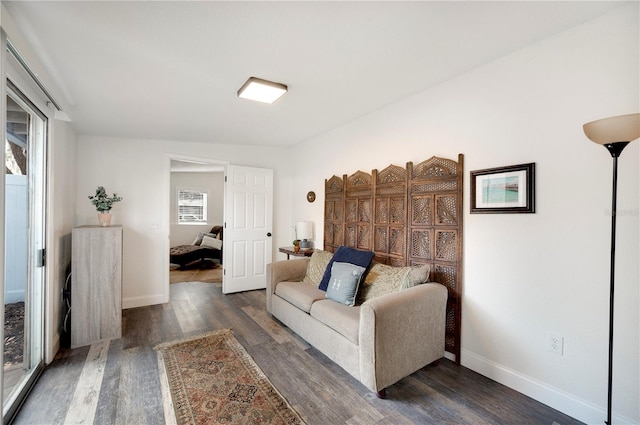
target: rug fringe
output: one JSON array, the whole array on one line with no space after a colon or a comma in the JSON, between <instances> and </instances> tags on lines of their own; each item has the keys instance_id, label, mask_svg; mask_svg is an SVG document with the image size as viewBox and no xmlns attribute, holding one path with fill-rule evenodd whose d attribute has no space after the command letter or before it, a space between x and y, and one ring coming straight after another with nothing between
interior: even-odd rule
<instances>
[{"instance_id":1,"label":"rug fringe","mask_svg":"<svg viewBox=\"0 0 640 425\"><path fill-rule=\"evenodd\" d=\"M194 336L168 342L161 343L153 347L154 350L159 350L167 348L177 344L193 341L205 338L216 335L223 335L229 333L233 334L232 328L223 328L225 329L220 329L213 331L208 332Z\"/></svg>"},{"instance_id":2,"label":"rug fringe","mask_svg":"<svg viewBox=\"0 0 640 425\"><path fill-rule=\"evenodd\" d=\"M166 425L177 425L176 414L173 403L170 388L168 374L165 363L163 354L161 350L157 350L157 357L160 381L161 387L161 391L163 402L164 417Z\"/></svg>"}]
</instances>

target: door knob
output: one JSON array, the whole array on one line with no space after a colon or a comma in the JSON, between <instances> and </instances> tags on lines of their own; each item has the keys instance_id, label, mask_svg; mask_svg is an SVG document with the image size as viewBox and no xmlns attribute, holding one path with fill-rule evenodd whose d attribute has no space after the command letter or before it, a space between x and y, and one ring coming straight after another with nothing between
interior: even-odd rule
<instances>
[{"instance_id":1,"label":"door knob","mask_svg":"<svg viewBox=\"0 0 640 425\"><path fill-rule=\"evenodd\" d=\"M267 237L271 237L272 236L271 232L268 232L267 235Z\"/></svg>"}]
</instances>

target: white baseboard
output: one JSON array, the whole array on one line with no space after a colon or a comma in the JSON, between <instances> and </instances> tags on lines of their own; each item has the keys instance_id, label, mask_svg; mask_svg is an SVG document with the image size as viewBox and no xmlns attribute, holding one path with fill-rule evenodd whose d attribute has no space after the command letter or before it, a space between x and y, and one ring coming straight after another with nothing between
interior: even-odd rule
<instances>
[{"instance_id":1,"label":"white baseboard","mask_svg":"<svg viewBox=\"0 0 640 425\"><path fill-rule=\"evenodd\" d=\"M456 361L456 357L455 354L451 353L447 351L445 351L444 357L454 362Z\"/></svg>"},{"instance_id":2,"label":"white baseboard","mask_svg":"<svg viewBox=\"0 0 640 425\"><path fill-rule=\"evenodd\" d=\"M530 377L468 351L462 349L461 358L461 364L470 369L493 380L528 396L565 414L588 424L602 424L606 419L606 412L603 408ZM628 418L615 416L615 423L626 424L634 423Z\"/></svg>"},{"instance_id":3,"label":"white baseboard","mask_svg":"<svg viewBox=\"0 0 640 425\"><path fill-rule=\"evenodd\" d=\"M156 295L140 297L123 298L122 304L122 308L125 309L140 307L159 304L163 304L169 302L168 297L163 294Z\"/></svg>"}]
</instances>

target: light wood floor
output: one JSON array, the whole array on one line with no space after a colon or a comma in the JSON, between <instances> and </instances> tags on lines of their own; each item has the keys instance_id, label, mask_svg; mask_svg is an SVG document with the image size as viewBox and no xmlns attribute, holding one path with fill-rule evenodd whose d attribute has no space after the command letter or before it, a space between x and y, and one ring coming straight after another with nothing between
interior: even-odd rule
<instances>
[{"instance_id":1,"label":"light wood floor","mask_svg":"<svg viewBox=\"0 0 640 425\"><path fill-rule=\"evenodd\" d=\"M222 283L222 273L223 269L217 260L205 260L206 261L202 266L197 262L192 265L187 266L181 269L176 266L178 265L172 265L170 269L170 282L171 284L183 282L194 282L217 283Z\"/></svg>"},{"instance_id":2,"label":"light wood floor","mask_svg":"<svg viewBox=\"0 0 640 425\"><path fill-rule=\"evenodd\" d=\"M447 360L441 360L437 366L427 366L387 389L387 400L381 400L345 372L266 313L264 290L223 295L219 284L191 282L171 284L171 302L167 304L124 310L123 338L98 345L60 352L55 361L48 366L16 418L14 424L59 424L77 422L100 424L166 424L161 389L161 378L154 346L159 343L195 335L214 329L231 328L237 338L278 389L294 407L308 424L395 424L545 424L574 425L580 422Z\"/></svg>"}]
</instances>

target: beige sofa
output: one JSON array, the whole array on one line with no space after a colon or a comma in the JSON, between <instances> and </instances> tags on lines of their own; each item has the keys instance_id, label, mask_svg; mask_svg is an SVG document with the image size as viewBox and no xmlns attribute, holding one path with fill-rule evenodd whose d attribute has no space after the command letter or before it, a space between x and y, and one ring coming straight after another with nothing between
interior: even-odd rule
<instances>
[{"instance_id":1,"label":"beige sofa","mask_svg":"<svg viewBox=\"0 0 640 425\"><path fill-rule=\"evenodd\" d=\"M306 277L310 258L280 261L269 264L267 268L267 311L383 399L386 394L385 389L394 383L444 356L447 289L439 283L426 283L378 296L355 306L347 306L325 298L325 293Z\"/></svg>"}]
</instances>

